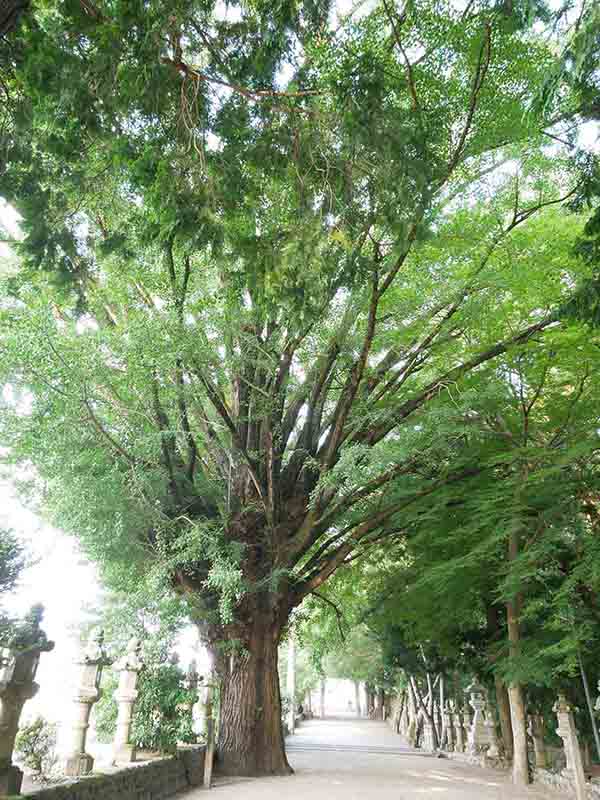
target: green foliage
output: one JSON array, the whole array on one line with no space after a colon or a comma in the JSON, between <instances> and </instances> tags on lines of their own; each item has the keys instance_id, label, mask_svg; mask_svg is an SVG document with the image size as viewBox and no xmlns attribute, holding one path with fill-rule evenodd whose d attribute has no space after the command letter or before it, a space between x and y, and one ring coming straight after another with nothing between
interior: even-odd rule
<instances>
[{"instance_id":1,"label":"green foliage","mask_svg":"<svg viewBox=\"0 0 600 800\"><path fill-rule=\"evenodd\" d=\"M295 689L296 703L304 703L305 696L316 689L322 676L322 674L316 665L311 651L297 646L295 658ZM279 656L278 671L280 680L282 697L282 719L286 719L285 707L289 706L289 698L286 693L287 680L288 654L287 645L285 644L279 647Z\"/></svg>"},{"instance_id":2,"label":"green foliage","mask_svg":"<svg viewBox=\"0 0 600 800\"><path fill-rule=\"evenodd\" d=\"M24 546L12 530L0 528L0 646L5 643L14 635L15 623L4 611L2 607L2 600L16 588L21 574L28 562Z\"/></svg>"},{"instance_id":3,"label":"green foliage","mask_svg":"<svg viewBox=\"0 0 600 800\"><path fill-rule=\"evenodd\" d=\"M18 582L20 575L27 564L27 560L24 546L13 531L2 528L0 531L0 594L6 594L14 590Z\"/></svg>"},{"instance_id":4,"label":"green foliage","mask_svg":"<svg viewBox=\"0 0 600 800\"><path fill-rule=\"evenodd\" d=\"M150 598L142 588L134 596L115 593L105 595L99 609L88 609L88 621L78 633L83 643L94 629L101 626L116 658L123 654L130 639L137 636L142 642L142 659L144 665L138 679L138 694L132 731L133 740L139 748L171 753L179 742L195 742L191 718L182 708L191 701L190 691L184 685L185 673L177 663L174 651L177 636L188 621L185 606L175 598L158 594ZM101 741L111 742L114 736L117 714L117 704L114 696L118 683L118 674L110 667L103 672L102 697L95 706L95 726Z\"/></svg>"},{"instance_id":5,"label":"green foliage","mask_svg":"<svg viewBox=\"0 0 600 800\"><path fill-rule=\"evenodd\" d=\"M536 22L548 18L540 3L471 2L465 12L446 0L417 0L400 13L383 3L329 26L329 3L234 4L235 21L211 0L109 5L91 11L73 4L35 3L7 42L17 56L5 61L7 98L0 192L22 215L19 268L0 277L0 381L4 386L0 438L6 462L29 467L18 489L54 524L77 535L109 585L133 596L184 596L188 615L201 622L210 642L249 644L248 629L269 608L274 626L348 560L365 556L384 537L392 545L478 480L497 480L497 460L517 458L470 436L470 418L497 412L485 387L500 386L500 411L507 398L501 372L546 336L555 348L577 338L584 362L592 345L559 312L594 274L594 266L573 251L585 220L566 204L582 191L582 170L565 145L549 151L545 131L576 122L576 90L566 78L541 107L534 105L557 58ZM566 456L556 447L540 465L558 474Z\"/></svg>"},{"instance_id":6,"label":"green foliage","mask_svg":"<svg viewBox=\"0 0 600 800\"><path fill-rule=\"evenodd\" d=\"M454 451L453 468L468 467L472 475L457 487L450 485L405 515L405 539L397 552L375 550L376 571L367 562L338 573L331 589L346 608L355 608L382 642L387 663L414 673L422 656L434 671L460 669L481 674L499 672L505 679L539 687L569 686L579 673L579 653L592 655L598 644L599 629L595 597L598 590L596 512L599 483L598 397L600 388L592 365L595 361L595 337L573 327L555 331L544 344L500 361L495 375L472 376L436 423L445 426ZM519 596L521 637L518 653L507 648L505 603ZM514 559L508 559L508 539L515 530L519 533L520 552Z\"/></svg>"},{"instance_id":7,"label":"green foliage","mask_svg":"<svg viewBox=\"0 0 600 800\"><path fill-rule=\"evenodd\" d=\"M192 721L185 708L193 699L189 690L184 687L185 672L173 660L159 661L148 660L140 673L137 688L138 694L131 734L132 740L139 749L159 751L163 753L173 753L178 743L194 743L197 738L192 728ZM116 726L117 706L114 694L118 684L118 677L110 669L102 687L103 695L96 707L96 728L100 741L109 742L113 740Z\"/></svg>"},{"instance_id":8,"label":"green foliage","mask_svg":"<svg viewBox=\"0 0 600 800\"><path fill-rule=\"evenodd\" d=\"M56 772L58 757L55 751L56 745L56 725L47 721L41 716L37 716L31 723L24 726L19 729L15 743L15 754L19 761L31 772L33 779L46 784L56 779Z\"/></svg>"}]
</instances>

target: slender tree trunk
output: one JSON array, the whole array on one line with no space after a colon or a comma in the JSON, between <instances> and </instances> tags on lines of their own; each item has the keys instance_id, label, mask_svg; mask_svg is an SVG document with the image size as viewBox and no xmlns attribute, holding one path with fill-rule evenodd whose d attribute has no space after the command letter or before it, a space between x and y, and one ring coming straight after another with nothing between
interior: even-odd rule
<instances>
[{"instance_id":1,"label":"slender tree trunk","mask_svg":"<svg viewBox=\"0 0 600 800\"><path fill-rule=\"evenodd\" d=\"M250 776L267 775L283 775L292 773L285 754L281 714L281 703L277 659L280 632L270 625L257 614L256 621L247 638L244 655L222 658L218 666L221 688L220 728L217 748L218 754L218 769L221 774Z\"/></svg>"},{"instance_id":2,"label":"slender tree trunk","mask_svg":"<svg viewBox=\"0 0 600 800\"><path fill-rule=\"evenodd\" d=\"M527 745L527 719L522 685L513 681L508 688L513 738L513 770L512 775L513 783L520 785L530 784ZM520 649L520 636L519 615L522 602L522 597L518 593L507 602L507 625L509 645L509 650L511 657L518 656ZM511 531L509 542L509 562L515 561L518 556L519 550L520 531L516 528Z\"/></svg>"},{"instance_id":3,"label":"slender tree trunk","mask_svg":"<svg viewBox=\"0 0 600 800\"><path fill-rule=\"evenodd\" d=\"M439 698L440 720L439 743L440 748L445 747L445 719L444 712L446 699L445 694L445 679L443 674L440 674L439 687Z\"/></svg>"},{"instance_id":4,"label":"slender tree trunk","mask_svg":"<svg viewBox=\"0 0 600 800\"><path fill-rule=\"evenodd\" d=\"M323 677L320 682L320 717L323 718L325 717L325 691L326 681Z\"/></svg>"},{"instance_id":5,"label":"slender tree trunk","mask_svg":"<svg viewBox=\"0 0 600 800\"><path fill-rule=\"evenodd\" d=\"M587 678L580 652L579 651L578 658L582 682L584 689L589 716L596 747L598 757L600 757L600 739L590 692Z\"/></svg>"},{"instance_id":6,"label":"slender tree trunk","mask_svg":"<svg viewBox=\"0 0 600 800\"><path fill-rule=\"evenodd\" d=\"M514 748L510 704L509 697L506 685L499 675L494 673L495 692L500 722L501 732L505 756L507 760L512 761ZM486 607L487 626L489 634L494 642L498 641L505 636L500 616L503 610L497 605L491 604Z\"/></svg>"},{"instance_id":7,"label":"slender tree trunk","mask_svg":"<svg viewBox=\"0 0 600 800\"><path fill-rule=\"evenodd\" d=\"M375 719L379 720L383 720L384 716L384 709L385 695L383 689L379 688L377 691L376 700L376 708Z\"/></svg>"},{"instance_id":8,"label":"slender tree trunk","mask_svg":"<svg viewBox=\"0 0 600 800\"><path fill-rule=\"evenodd\" d=\"M288 645L288 654L286 687L289 704L288 721L288 729L291 734L295 733L296 700L295 679L296 663L295 639L293 630L289 632Z\"/></svg>"},{"instance_id":9,"label":"slender tree trunk","mask_svg":"<svg viewBox=\"0 0 600 800\"><path fill-rule=\"evenodd\" d=\"M358 681L354 681L355 692L355 696L356 712L357 718L362 716L361 706L360 691L360 684Z\"/></svg>"},{"instance_id":10,"label":"slender tree trunk","mask_svg":"<svg viewBox=\"0 0 600 800\"><path fill-rule=\"evenodd\" d=\"M513 755L513 735L511 719L511 711L509 697L506 685L498 675L494 675L497 705L499 714L501 732L505 755L507 760L512 761Z\"/></svg>"},{"instance_id":11,"label":"slender tree trunk","mask_svg":"<svg viewBox=\"0 0 600 800\"><path fill-rule=\"evenodd\" d=\"M530 783L527 753L526 714L522 688L520 684L514 683L508 687L513 735L513 773L512 771L513 783L519 785L526 785Z\"/></svg>"}]
</instances>

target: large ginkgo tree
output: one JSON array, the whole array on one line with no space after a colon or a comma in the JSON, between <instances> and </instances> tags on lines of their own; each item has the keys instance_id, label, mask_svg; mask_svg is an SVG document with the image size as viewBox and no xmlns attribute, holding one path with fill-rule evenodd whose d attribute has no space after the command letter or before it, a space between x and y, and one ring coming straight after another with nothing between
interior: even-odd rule
<instances>
[{"instance_id":1,"label":"large ginkgo tree","mask_svg":"<svg viewBox=\"0 0 600 800\"><path fill-rule=\"evenodd\" d=\"M1 42L0 194L20 213L19 267L3 279L0 377L5 387L0 432L4 457L25 467L33 496L55 524L76 534L112 584L126 590L144 581L182 593L212 653L221 683L220 765L229 774L279 774L289 772L281 730L277 648L291 611L347 561L361 556L374 542L403 535L403 511L486 466L457 464L443 425L431 424L468 375L560 323L560 307L592 267L571 255L580 223L557 209L581 199L593 174L587 161L568 156L579 111L578 93L566 84L539 102L558 51L529 4L431 0L370 2L344 18L328 2L165 0L32 0Z\"/></svg>"}]
</instances>

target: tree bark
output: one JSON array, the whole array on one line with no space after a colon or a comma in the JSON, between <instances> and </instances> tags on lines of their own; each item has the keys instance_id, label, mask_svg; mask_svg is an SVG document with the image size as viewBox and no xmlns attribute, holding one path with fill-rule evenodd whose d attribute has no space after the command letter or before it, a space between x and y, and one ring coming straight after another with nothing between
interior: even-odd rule
<instances>
[{"instance_id":1,"label":"tree bark","mask_svg":"<svg viewBox=\"0 0 600 800\"><path fill-rule=\"evenodd\" d=\"M514 682L508 688L513 736L513 770L512 775L513 783L520 785L526 785L530 783L527 753L526 714L522 688L520 684Z\"/></svg>"},{"instance_id":2,"label":"tree bark","mask_svg":"<svg viewBox=\"0 0 600 800\"><path fill-rule=\"evenodd\" d=\"M494 675L496 698L499 715L501 732L505 755L508 761L512 761L514 748L513 741L513 735L511 719L511 709L507 687L499 676Z\"/></svg>"},{"instance_id":3,"label":"tree bark","mask_svg":"<svg viewBox=\"0 0 600 800\"><path fill-rule=\"evenodd\" d=\"M513 738L513 762L512 781L517 785L526 785L530 783L527 746L527 718L521 683L512 682L508 688ZM515 657L519 655L520 649L520 633L519 616L522 603L522 596L517 592L507 603L507 626L510 656ZM518 558L520 545L520 529L516 527L510 532L508 551L509 562L513 562Z\"/></svg>"},{"instance_id":4,"label":"tree bark","mask_svg":"<svg viewBox=\"0 0 600 800\"><path fill-rule=\"evenodd\" d=\"M228 775L257 776L262 775L285 775L293 772L286 758L281 715L281 701L277 661L279 631L262 621L257 621L247 637L244 655L223 658L218 670L221 681L221 703L220 726L217 750L219 772Z\"/></svg>"}]
</instances>

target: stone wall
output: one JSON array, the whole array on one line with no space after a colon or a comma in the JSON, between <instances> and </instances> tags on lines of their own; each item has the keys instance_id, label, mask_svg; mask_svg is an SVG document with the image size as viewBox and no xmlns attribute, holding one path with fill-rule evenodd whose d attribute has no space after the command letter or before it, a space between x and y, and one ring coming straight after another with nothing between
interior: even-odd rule
<instances>
[{"instance_id":1,"label":"stone wall","mask_svg":"<svg viewBox=\"0 0 600 800\"><path fill-rule=\"evenodd\" d=\"M204 746L189 745L178 749L177 755L137 764L111 772L92 774L75 781L28 793L20 796L21 800L28 798L32 800L161 800L172 796L182 790L201 785L203 781L204 763Z\"/></svg>"}]
</instances>

